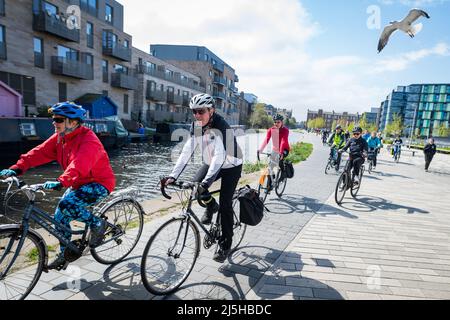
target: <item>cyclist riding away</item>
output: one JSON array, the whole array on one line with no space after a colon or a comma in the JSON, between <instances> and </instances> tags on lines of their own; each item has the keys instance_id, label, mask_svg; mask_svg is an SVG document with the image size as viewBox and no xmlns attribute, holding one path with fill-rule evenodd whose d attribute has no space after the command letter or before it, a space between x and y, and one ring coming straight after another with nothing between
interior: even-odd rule
<instances>
[{"instance_id":1,"label":"cyclist riding away","mask_svg":"<svg viewBox=\"0 0 450 320\"><path fill-rule=\"evenodd\" d=\"M345 135L340 125L338 125L335 130L335 132L331 136L328 141L328 143L331 147L330 153L330 157L336 158L334 156L336 152L344 146L346 142ZM341 158L342 158L340 153L337 153L337 158L335 164L336 172L338 172L340 167L341 162Z\"/></svg>"},{"instance_id":2,"label":"cyclist riding away","mask_svg":"<svg viewBox=\"0 0 450 320\"><path fill-rule=\"evenodd\" d=\"M373 168L375 171L377 164L377 159L378 151L382 148L382 144L381 140L377 137L377 133L375 132L373 132L371 136L367 141L369 149L371 159L373 162Z\"/></svg>"},{"instance_id":3,"label":"cyclist riding away","mask_svg":"<svg viewBox=\"0 0 450 320\"><path fill-rule=\"evenodd\" d=\"M325 129L322 133L322 143L325 144L326 144L328 140L329 132L326 130Z\"/></svg>"},{"instance_id":4,"label":"cyclist riding away","mask_svg":"<svg viewBox=\"0 0 450 320\"><path fill-rule=\"evenodd\" d=\"M362 130L360 127L356 127L353 131L353 138L350 139L345 146L345 147L339 150L339 154L349 149L350 159L350 171L353 167L352 177L352 181L354 181L355 185L359 185L359 175L361 166L363 165L367 156L368 150L368 146L367 141L362 138Z\"/></svg>"},{"instance_id":5,"label":"cyclist riding away","mask_svg":"<svg viewBox=\"0 0 450 320\"><path fill-rule=\"evenodd\" d=\"M196 174L194 181L200 183L198 195L208 195L208 190L216 180L221 179L219 206L212 196L202 201L208 205L201 222L206 225L211 224L214 213L219 212L222 229L222 237L219 241L219 249L213 259L218 262L223 263L228 256L232 247L233 225L233 212L232 199L242 173L242 152L238 146L234 132L224 118L215 112L215 101L209 94L200 94L193 97L190 102L190 107L194 115L195 119L191 129L190 138L185 145L175 167L170 175L161 182L167 186L175 182L180 176L197 149L200 145L203 157L203 165Z\"/></svg>"},{"instance_id":6,"label":"cyclist riding away","mask_svg":"<svg viewBox=\"0 0 450 320\"><path fill-rule=\"evenodd\" d=\"M284 116L278 114L273 117L274 125L272 128L268 129L267 133L266 138L261 146L258 151L258 153L262 153L268 144L272 138L272 150L280 155L280 168L284 168L283 162L288 156L291 149L289 142L289 129L284 126Z\"/></svg>"},{"instance_id":7,"label":"cyclist riding away","mask_svg":"<svg viewBox=\"0 0 450 320\"><path fill-rule=\"evenodd\" d=\"M57 206L54 219L70 230L70 222L76 220L88 224L91 229L90 247L95 248L101 244L106 228L106 222L92 214L86 207L95 204L107 196L115 187L115 178L109 162L109 158L100 141L93 131L81 125L86 117L86 111L82 107L70 102L55 104L49 111L53 116L53 123L56 133L43 143L26 154L22 155L19 161L9 169L0 172L0 176L14 176L24 174L28 169L56 161L62 166L64 173L55 181L49 181L44 184L44 188L48 190L56 190L63 187L68 188ZM64 257L65 248L61 244L59 256L48 266L48 270L63 268L67 267L67 263ZM63 230L59 230L70 240L71 234Z\"/></svg>"}]
</instances>

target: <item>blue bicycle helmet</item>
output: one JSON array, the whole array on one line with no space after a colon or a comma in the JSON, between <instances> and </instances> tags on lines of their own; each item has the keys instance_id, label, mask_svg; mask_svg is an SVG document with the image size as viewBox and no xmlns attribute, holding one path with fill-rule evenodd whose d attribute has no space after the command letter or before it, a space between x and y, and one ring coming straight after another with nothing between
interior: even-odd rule
<instances>
[{"instance_id":1,"label":"blue bicycle helmet","mask_svg":"<svg viewBox=\"0 0 450 320\"><path fill-rule=\"evenodd\" d=\"M80 106L72 102L66 101L68 102L63 102L56 104L49 109L49 112L53 114L62 116L71 119L80 119L78 120L83 121L85 120L87 111Z\"/></svg>"}]
</instances>

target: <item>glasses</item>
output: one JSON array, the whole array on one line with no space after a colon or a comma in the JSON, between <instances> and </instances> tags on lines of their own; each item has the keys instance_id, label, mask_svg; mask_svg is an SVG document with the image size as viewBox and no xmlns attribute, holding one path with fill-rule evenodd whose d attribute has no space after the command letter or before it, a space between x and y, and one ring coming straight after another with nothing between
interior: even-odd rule
<instances>
[{"instance_id":1,"label":"glasses","mask_svg":"<svg viewBox=\"0 0 450 320\"><path fill-rule=\"evenodd\" d=\"M360 136L362 134L360 133L353 133L354 136Z\"/></svg>"},{"instance_id":2,"label":"glasses","mask_svg":"<svg viewBox=\"0 0 450 320\"><path fill-rule=\"evenodd\" d=\"M65 121L65 118L52 118L53 122L61 124L62 123Z\"/></svg>"},{"instance_id":3,"label":"glasses","mask_svg":"<svg viewBox=\"0 0 450 320\"><path fill-rule=\"evenodd\" d=\"M198 114L200 115L204 115L207 111L206 109L196 109L192 110L192 111L194 115Z\"/></svg>"}]
</instances>

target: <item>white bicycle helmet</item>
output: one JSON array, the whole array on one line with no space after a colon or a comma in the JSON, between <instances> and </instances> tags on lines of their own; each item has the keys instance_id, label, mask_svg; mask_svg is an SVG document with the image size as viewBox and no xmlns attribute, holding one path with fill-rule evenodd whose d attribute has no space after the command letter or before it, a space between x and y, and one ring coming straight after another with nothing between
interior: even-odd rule
<instances>
[{"instance_id":1,"label":"white bicycle helmet","mask_svg":"<svg viewBox=\"0 0 450 320\"><path fill-rule=\"evenodd\" d=\"M190 109L195 110L195 109L212 108L215 106L215 102L213 97L207 94L198 94L193 97L190 101Z\"/></svg>"}]
</instances>

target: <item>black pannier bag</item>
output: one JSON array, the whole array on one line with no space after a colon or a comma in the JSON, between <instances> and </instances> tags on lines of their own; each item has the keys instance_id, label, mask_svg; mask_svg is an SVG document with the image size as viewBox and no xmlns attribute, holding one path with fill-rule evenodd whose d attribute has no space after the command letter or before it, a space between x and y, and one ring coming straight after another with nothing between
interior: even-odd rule
<instances>
[{"instance_id":1,"label":"black pannier bag","mask_svg":"<svg viewBox=\"0 0 450 320\"><path fill-rule=\"evenodd\" d=\"M259 197L258 192L250 187L251 186L247 186L239 190L238 200L240 201L240 219L241 223L251 226L256 226L263 220L265 206Z\"/></svg>"},{"instance_id":2,"label":"black pannier bag","mask_svg":"<svg viewBox=\"0 0 450 320\"><path fill-rule=\"evenodd\" d=\"M288 179L292 179L293 178L295 173L294 168L292 163L288 161L285 161L284 163L284 167L285 175Z\"/></svg>"}]
</instances>

